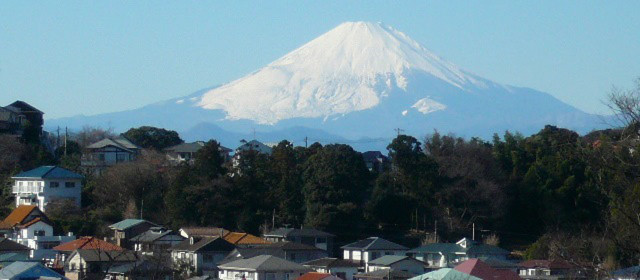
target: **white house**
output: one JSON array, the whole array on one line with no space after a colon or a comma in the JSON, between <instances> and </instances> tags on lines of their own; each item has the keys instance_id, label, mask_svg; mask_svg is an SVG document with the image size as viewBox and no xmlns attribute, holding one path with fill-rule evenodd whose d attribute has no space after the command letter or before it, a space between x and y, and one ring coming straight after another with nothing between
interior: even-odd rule
<instances>
[{"instance_id":1,"label":"white house","mask_svg":"<svg viewBox=\"0 0 640 280\"><path fill-rule=\"evenodd\" d=\"M34 205L20 205L8 216L0 223L0 231L8 238L18 243L28 247L30 250L30 258L41 260L52 261L55 257L56 252L51 249L62 243L75 240L75 236L71 234L64 236L54 236L52 224L43 212Z\"/></svg>"},{"instance_id":2,"label":"white house","mask_svg":"<svg viewBox=\"0 0 640 280\"><path fill-rule=\"evenodd\" d=\"M408 255L426 263L433 268L439 268L446 267L450 264L457 263L473 258L488 258L498 260L506 260L510 252L501 248L492 245L482 244L467 238L464 238L455 243L434 243L419 247L408 251Z\"/></svg>"},{"instance_id":3,"label":"white house","mask_svg":"<svg viewBox=\"0 0 640 280\"><path fill-rule=\"evenodd\" d=\"M46 212L47 206L54 202L66 200L79 208L81 204L81 192L83 176L63 168L55 166L42 166L35 169L20 173L11 178L15 181L13 188L13 193L15 196L15 201L16 207L22 205L36 205L42 212Z\"/></svg>"},{"instance_id":4,"label":"white house","mask_svg":"<svg viewBox=\"0 0 640 280\"><path fill-rule=\"evenodd\" d=\"M408 248L390 241L377 237L371 237L351 243L341 247L343 250L343 259L359 262L362 268L366 267L369 261L374 260L382 256L391 255L404 256Z\"/></svg>"},{"instance_id":5,"label":"white house","mask_svg":"<svg viewBox=\"0 0 640 280\"><path fill-rule=\"evenodd\" d=\"M369 261L366 268L366 272L371 272L379 270L388 269L392 269L392 270L409 272L418 275L425 273L426 264L424 262L420 261L408 256L387 255L381 257L374 260Z\"/></svg>"},{"instance_id":6,"label":"white house","mask_svg":"<svg viewBox=\"0 0 640 280\"><path fill-rule=\"evenodd\" d=\"M219 265L219 273L218 278L224 280L236 280L240 279L253 280L293 280L308 272L312 271L311 269L296 263L273 256L269 255L261 255L246 259L240 259Z\"/></svg>"},{"instance_id":7,"label":"white house","mask_svg":"<svg viewBox=\"0 0 640 280\"><path fill-rule=\"evenodd\" d=\"M174 164L186 163L190 164L194 161L196 153L203 147L206 145L206 142L200 141L189 143L183 143L164 149L168 160ZM229 161L229 153L233 150L220 145L218 149L220 153L220 155L225 161Z\"/></svg>"},{"instance_id":8,"label":"white house","mask_svg":"<svg viewBox=\"0 0 640 280\"><path fill-rule=\"evenodd\" d=\"M199 275L201 274L216 275L218 267L217 264L221 261L234 249L234 245L219 237L204 237L200 238L194 237L190 237L169 249L171 252L171 259L175 267L180 267L184 266L188 267L190 271Z\"/></svg>"}]
</instances>

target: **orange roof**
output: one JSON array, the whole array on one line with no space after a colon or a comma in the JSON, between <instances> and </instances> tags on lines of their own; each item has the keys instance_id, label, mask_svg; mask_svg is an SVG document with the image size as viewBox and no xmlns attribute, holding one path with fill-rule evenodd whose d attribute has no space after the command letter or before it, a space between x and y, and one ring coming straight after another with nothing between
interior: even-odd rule
<instances>
[{"instance_id":1,"label":"orange roof","mask_svg":"<svg viewBox=\"0 0 640 280\"><path fill-rule=\"evenodd\" d=\"M233 232L228 232L223 238L223 239L232 244L236 245L241 244L241 245L260 244L270 244L272 243L268 241L259 237L247 233Z\"/></svg>"},{"instance_id":2,"label":"orange roof","mask_svg":"<svg viewBox=\"0 0 640 280\"><path fill-rule=\"evenodd\" d=\"M70 252L78 249L91 250L116 251L121 251L124 249L112 243L102 240L98 238L92 237L82 237L73 241L61 244L53 248L53 249L57 251L61 251Z\"/></svg>"},{"instance_id":3,"label":"orange roof","mask_svg":"<svg viewBox=\"0 0 640 280\"><path fill-rule=\"evenodd\" d=\"M21 228L25 228L30 226L38 222L42 221L48 224L47 222L43 220L39 217L36 218L24 224L18 226Z\"/></svg>"},{"instance_id":4,"label":"orange roof","mask_svg":"<svg viewBox=\"0 0 640 280\"><path fill-rule=\"evenodd\" d=\"M311 272L307 272L309 273L306 273L295 279L298 280L320 280L328 277L332 275L327 273Z\"/></svg>"},{"instance_id":5,"label":"orange roof","mask_svg":"<svg viewBox=\"0 0 640 280\"><path fill-rule=\"evenodd\" d=\"M37 207L33 205L20 205L9 214L0 224L0 228L5 229L9 229L13 227L22 223Z\"/></svg>"}]
</instances>

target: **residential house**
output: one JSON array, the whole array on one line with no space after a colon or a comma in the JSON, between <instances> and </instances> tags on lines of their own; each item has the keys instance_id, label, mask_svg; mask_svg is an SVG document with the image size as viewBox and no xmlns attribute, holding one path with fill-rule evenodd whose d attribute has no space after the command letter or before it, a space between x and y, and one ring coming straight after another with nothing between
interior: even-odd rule
<instances>
[{"instance_id":1,"label":"residential house","mask_svg":"<svg viewBox=\"0 0 640 280\"><path fill-rule=\"evenodd\" d=\"M89 280L102 280L111 268L125 264L138 262L139 258L135 253L135 252L123 250L118 251L88 250L79 249L73 251L65 262L64 269L66 277L72 280L88 279Z\"/></svg>"},{"instance_id":2,"label":"residential house","mask_svg":"<svg viewBox=\"0 0 640 280\"><path fill-rule=\"evenodd\" d=\"M424 262L420 261L408 256L388 255L369 261L366 267L365 272L372 272L378 270L387 269L391 269L399 271L404 271L412 273L418 275L425 273L426 264Z\"/></svg>"},{"instance_id":3,"label":"residential house","mask_svg":"<svg viewBox=\"0 0 640 280\"><path fill-rule=\"evenodd\" d=\"M520 263L518 266L518 275L523 279L546 279L550 280L573 279L585 279L584 273L574 265L568 262L559 260L528 260Z\"/></svg>"},{"instance_id":4,"label":"residential house","mask_svg":"<svg viewBox=\"0 0 640 280\"><path fill-rule=\"evenodd\" d=\"M236 149L236 154L237 154L244 151L255 151L259 153L264 154L271 155L272 151L272 148L259 141L255 140L248 141L248 142L245 140L241 140L242 145L241 145L237 148Z\"/></svg>"},{"instance_id":5,"label":"residential house","mask_svg":"<svg viewBox=\"0 0 640 280\"><path fill-rule=\"evenodd\" d=\"M169 253L168 249L181 242L186 239L177 233L171 230L169 230L163 227L151 227L150 229L131 239L134 245L134 251L140 252L144 255L149 255L158 256L164 253Z\"/></svg>"},{"instance_id":6,"label":"residential house","mask_svg":"<svg viewBox=\"0 0 640 280\"><path fill-rule=\"evenodd\" d=\"M351 261L347 260L340 259L334 258L323 258L317 259L301 264L312 269L320 273L327 273L338 277L343 280L353 280L353 276L358 272L359 263L355 263Z\"/></svg>"},{"instance_id":7,"label":"residential house","mask_svg":"<svg viewBox=\"0 0 640 280\"><path fill-rule=\"evenodd\" d=\"M389 163L388 157L384 156L380 151L369 151L362 153L363 159L365 163L367 168L371 171L379 172L383 172Z\"/></svg>"},{"instance_id":8,"label":"residential house","mask_svg":"<svg viewBox=\"0 0 640 280\"><path fill-rule=\"evenodd\" d=\"M349 260L360 263L362 270L366 267L369 261L373 260L386 255L393 255L404 256L409 248L378 237L370 237L365 239L354 242L341 247L343 250L343 259Z\"/></svg>"},{"instance_id":9,"label":"residential house","mask_svg":"<svg viewBox=\"0 0 640 280\"><path fill-rule=\"evenodd\" d=\"M371 272L361 273L354 275L354 279L361 280L405 280L416 276L416 274L409 272L401 270L387 269L382 269L374 271ZM464 280L468 280L465 277Z\"/></svg>"},{"instance_id":10,"label":"residential house","mask_svg":"<svg viewBox=\"0 0 640 280\"><path fill-rule=\"evenodd\" d=\"M86 147L81 159L81 167L87 172L92 172L96 174L101 174L102 171L108 167L120 163L134 161L142 149L138 146L122 136L115 138L106 138L101 140Z\"/></svg>"},{"instance_id":11,"label":"residential house","mask_svg":"<svg viewBox=\"0 0 640 280\"><path fill-rule=\"evenodd\" d=\"M328 273L312 272L308 272L295 279L296 280L341 280L341 278L339 278L334 275Z\"/></svg>"},{"instance_id":12,"label":"residential house","mask_svg":"<svg viewBox=\"0 0 640 280\"><path fill-rule=\"evenodd\" d=\"M506 260L510 252L496 246L478 243L478 242L465 238L455 243L432 243L407 251L408 255L427 263L432 268L440 268L447 267L451 263L457 263L465 261L472 258L490 258L498 260Z\"/></svg>"},{"instance_id":13,"label":"residential house","mask_svg":"<svg viewBox=\"0 0 640 280\"><path fill-rule=\"evenodd\" d=\"M15 203L16 207L20 205L36 205L42 212L46 212L47 206L57 203L63 203L66 201L79 208L81 204L81 193L83 176L63 168L55 166L42 166L35 169L20 173L12 177L15 182L13 189L13 193L15 196ZM60 204L65 207L69 205Z\"/></svg>"},{"instance_id":14,"label":"residential house","mask_svg":"<svg viewBox=\"0 0 640 280\"><path fill-rule=\"evenodd\" d=\"M314 229L306 228L297 229L291 228L279 228L262 235L267 240L273 242L280 242L287 241L314 246L318 248L327 251L331 256L333 252L334 235L329 233Z\"/></svg>"},{"instance_id":15,"label":"residential house","mask_svg":"<svg viewBox=\"0 0 640 280\"><path fill-rule=\"evenodd\" d=\"M119 252L125 250L121 247L98 238L88 236L86 237L82 237L75 240L58 245L53 248L57 253L55 261L52 267L58 268L62 268L72 253L77 250L89 250L107 252L111 251L115 251Z\"/></svg>"},{"instance_id":16,"label":"residential house","mask_svg":"<svg viewBox=\"0 0 640 280\"><path fill-rule=\"evenodd\" d=\"M29 259L30 248L6 238L0 238L0 266L4 267L9 264L18 261L25 261Z\"/></svg>"},{"instance_id":17,"label":"residential house","mask_svg":"<svg viewBox=\"0 0 640 280\"><path fill-rule=\"evenodd\" d=\"M239 259L246 259L261 255L272 255L296 263L304 263L313 260L328 257L328 253L324 250L305 244L289 242L276 242L278 243L253 245L237 246L221 263L225 263Z\"/></svg>"},{"instance_id":18,"label":"residential house","mask_svg":"<svg viewBox=\"0 0 640 280\"><path fill-rule=\"evenodd\" d=\"M189 164L193 163L194 158L196 153L207 143L203 141L197 141L190 143L183 143L164 149L165 152L169 161L176 165L181 163L185 163ZM224 147L220 145L219 148L220 155L224 160L225 162L229 160L230 156L229 155L232 150L228 148Z\"/></svg>"},{"instance_id":19,"label":"residential house","mask_svg":"<svg viewBox=\"0 0 640 280\"><path fill-rule=\"evenodd\" d=\"M53 229L52 224L47 217L39 208L34 205L20 205L9 214L0 224L0 230L5 236L22 245L27 246L30 250L28 254L30 258L50 262L54 260L56 253L52 248L62 243L76 240L72 233L64 236L57 236L53 235Z\"/></svg>"},{"instance_id":20,"label":"residential house","mask_svg":"<svg viewBox=\"0 0 640 280\"><path fill-rule=\"evenodd\" d=\"M224 259L234 248L234 245L219 237L191 237L170 248L172 261L175 267L186 267L189 271L198 275L206 274L213 275L217 275L218 263Z\"/></svg>"},{"instance_id":21,"label":"residential house","mask_svg":"<svg viewBox=\"0 0 640 280\"><path fill-rule=\"evenodd\" d=\"M110 224L109 228L114 231L113 239L116 245L128 249L133 249L133 244L130 239L137 236L153 227L157 227L158 225L142 219L126 219L111 225Z\"/></svg>"},{"instance_id":22,"label":"residential house","mask_svg":"<svg viewBox=\"0 0 640 280\"><path fill-rule=\"evenodd\" d=\"M297 278L306 273L312 270L301 265L275 256L267 255L261 255L246 259L240 259L230 262L222 264L219 267L220 271L217 278L224 280L235 280L239 279L252 280L292 280Z\"/></svg>"},{"instance_id":23,"label":"residential house","mask_svg":"<svg viewBox=\"0 0 640 280\"><path fill-rule=\"evenodd\" d=\"M452 268L441 268L436 270L410 278L409 280L484 280L482 279L463 272L461 272Z\"/></svg>"},{"instance_id":24,"label":"residential house","mask_svg":"<svg viewBox=\"0 0 640 280\"><path fill-rule=\"evenodd\" d=\"M68 279L56 271L46 267L42 264L38 262L28 262L18 261L8 265L0 270L0 279L15 280L40 279L59 279L63 280Z\"/></svg>"},{"instance_id":25,"label":"residential house","mask_svg":"<svg viewBox=\"0 0 640 280\"><path fill-rule=\"evenodd\" d=\"M223 228L215 227L184 227L179 229L180 235L186 238L197 237L221 237L231 232Z\"/></svg>"},{"instance_id":26,"label":"residential house","mask_svg":"<svg viewBox=\"0 0 640 280\"><path fill-rule=\"evenodd\" d=\"M238 246L261 245L273 243L264 239L251 234L238 232L228 232L222 237L227 241L232 244Z\"/></svg>"},{"instance_id":27,"label":"residential house","mask_svg":"<svg viewBox=\"0 0 640 280\"><path fill-rule=\"evenodd\" d=\"M44 113L26 102L18 100L11 104L4 107L0 107L0 127L0 131L7 132L11 134L21 134L28 124L34 127L38 136L41 136L43 132L42 127L44 123L44 119L43 117Z\"/></svg>"}]
</instances>

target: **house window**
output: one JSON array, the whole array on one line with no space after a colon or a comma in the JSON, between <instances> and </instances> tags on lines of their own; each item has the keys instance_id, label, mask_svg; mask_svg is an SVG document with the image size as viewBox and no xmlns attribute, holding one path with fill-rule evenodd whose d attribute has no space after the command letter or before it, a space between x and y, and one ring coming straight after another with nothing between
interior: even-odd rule
<instances>
[{"instance_id":1,"label":"house window","mask_svg":"<svg viewBox=\"0 0 640 280\"><path fill-rule=\"evenodd\" d=\"M75 182L65 182L65 187L68 188L74 188L75 186Z\"/></svg>"},{"instance_id":2,"label":"house window","mask_svg":"<svg viewBox=\"0 0 640 280\"><path fill-rule=\"evenodd\" d=\"M378 253L376 252L371 252L370 260L374 260L378 258Z\"/></svg>"},{"instance_id":3,"label":"house window","mask_svg":"<svg viewBox=\"0 0 640 280\"><path fill-rule=\"evenodd\" d=\"M45 236L45 231L43 230L38 230L34 231L34 236Z\"/></svg>"},{"instance_id":4,"label":"house window","mask_svg":"<svg viewBox=\"0 0 640 280\"><path fill-rule=\"evenodd\" d=\"M49 184L51 188L55 188L59 187L59 182L50 182L50 184Z\"/></svg>"}]
</instances>

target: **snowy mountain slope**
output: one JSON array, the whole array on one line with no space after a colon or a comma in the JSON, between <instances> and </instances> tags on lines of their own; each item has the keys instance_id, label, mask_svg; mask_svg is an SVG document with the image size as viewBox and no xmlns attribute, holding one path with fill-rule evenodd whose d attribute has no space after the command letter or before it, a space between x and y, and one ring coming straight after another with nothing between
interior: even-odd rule
<instances>
[{"instance_id":1,"label":"snowy mountain slope","mask_svg":"<svg viewBox=\"0 0 640 280\"><path fill-rule=\"evenodd\" d=\"M298 141L306 136L312 141L352 143L375 143L377 149L383 149L394 134L394 129L401 128L408 134L421 137L435 129L445 133L452 132L465 137L477 136L487 138L494 133L502 133L507 130L528 134L536 132L548 124L574 129L582 133L605 126L605 122L598 116L585 113L545 93L531 89L502 85L470 73L438 57L404 34L380 23L350 22L339 26L253 73L224 85L199 91L187 96L156 103L134 110L91 116L79 116L47 121L47 127L65 126L80 128L85 125L112 127L117 131L143 125L159 126L179 131L189 140L213 138L224 139L223 144L233 147L242 138L251 137L254 129L259 136L275 142L278 138Z\"/></svg>"}]
</instances>

